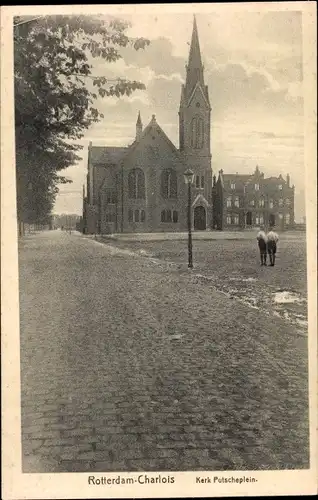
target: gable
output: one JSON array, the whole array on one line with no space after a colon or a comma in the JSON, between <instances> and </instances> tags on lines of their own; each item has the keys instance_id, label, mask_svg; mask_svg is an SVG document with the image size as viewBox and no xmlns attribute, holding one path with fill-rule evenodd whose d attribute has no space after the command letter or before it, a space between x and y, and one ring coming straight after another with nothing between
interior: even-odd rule
<instances>
[{"instance_id":1,"label":"gable","mask_svg":"<svg viewBox=\"0 0 318 500\"><path fill-rule=\"evenodd\" d=\"M194 200L192 204L192 206L194 209L197 205L202 204L207 207L209 206L209 204L205 197L201 194L198 194Z\"/></svg>"},{"instance_id":2,"label":"gable","mask_svg":"<svg viewBox=\"0 0 318 500\"><path fill-rule=\"evenodd\" d=\"M197 97L198 102L201 104L205 103L204 104L209 108L210 106L209 102L200 83L198 82L197 82L189 99L188 103L188 107L190 106L195 97Z\"/></svg>"},{"instance_id":3,"label":"gable","mask_svg":"<svg viewBox=\"0 0 318 500\"><path fill-rule=\"evenodd\" d=\"M145 129L139 141L135 143L128 153L125 158L125 163L137 162L139 164L157 164L161 161L165 162L174 161L180 161L180 155L178 150L159 125L153 119Z\"/></svg>"}]
</instances>

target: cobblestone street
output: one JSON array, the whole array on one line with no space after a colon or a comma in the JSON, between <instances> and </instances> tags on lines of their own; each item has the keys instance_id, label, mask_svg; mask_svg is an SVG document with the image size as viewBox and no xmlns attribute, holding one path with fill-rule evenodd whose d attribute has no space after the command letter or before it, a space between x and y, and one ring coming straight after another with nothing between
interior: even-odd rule
<instances>
[{"instance_id":1,"label":"cobblestone street","mask_svg":"<svg viewBox=\"0 0 318 500\"><path fill-rule=\"evenodd\" d=\"M27 236L20 241L21 378L22 408L23 472L63 472L104 471L251 470L305 468L309 467L308 448L307 338L296 334L296 328L277 317L264 317L257 311L210 288L205 282L194 281L186 268L182 269L120 249L75 234L70 235L60 231L52 231Z\"/></svg>"}]
</instances>

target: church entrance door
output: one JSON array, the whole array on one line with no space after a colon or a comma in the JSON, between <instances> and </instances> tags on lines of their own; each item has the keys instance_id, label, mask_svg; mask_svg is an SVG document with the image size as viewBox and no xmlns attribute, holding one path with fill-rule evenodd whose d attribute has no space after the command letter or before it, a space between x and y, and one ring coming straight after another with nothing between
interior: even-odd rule
<instances>
[{"instance_id":1,"label":"church entrance door","mask_svg":"<svg viewBox=\"0 0 318 500\"><path fill-rule=\"evenodd\" d=\"M204 207L202 206L196 206L194 210L194 229L197 230L206 230L206 211Z\"/></svg>"}]
</instances>

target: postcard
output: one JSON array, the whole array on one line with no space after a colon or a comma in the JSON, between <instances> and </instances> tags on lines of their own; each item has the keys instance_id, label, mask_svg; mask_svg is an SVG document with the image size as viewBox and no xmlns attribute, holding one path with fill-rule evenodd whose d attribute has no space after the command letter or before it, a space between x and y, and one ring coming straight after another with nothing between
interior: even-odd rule
<instances>
[{"instance_id":1,"label":"postcard","mask_svg":"<svg viewBox=\"0 0 318 500\"><path fill-rule=\"evenodd\" d=\"M317 298L316 47L316 5L312 2L15 6L1 7L2 373L3 496L4 500L71 498L148 498L300 495L317 493Z\"/></svg>"}]
</instances>

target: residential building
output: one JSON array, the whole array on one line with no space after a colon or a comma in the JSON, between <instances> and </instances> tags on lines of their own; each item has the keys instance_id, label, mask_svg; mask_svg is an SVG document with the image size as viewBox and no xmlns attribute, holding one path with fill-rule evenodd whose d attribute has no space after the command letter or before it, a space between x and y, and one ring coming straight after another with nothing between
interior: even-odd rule
<instances>
[{"instance_id":1,"label":"residential building","mask_svg":"<svg viewBox=\"0 0 318 500\"><path fill-rule=\"evenodd\" d=\"M265 178L264 173L260 171L258 165L254 173L249 175L235 174L224 174L222 169L219 171L218 180L214 175L213 180L213 228L218 230L255 228L261 226L273 226L280 231L294 228L294 185L290 186L290 175L285 180L282 176Z\"/></svg>"}]
</instances>

